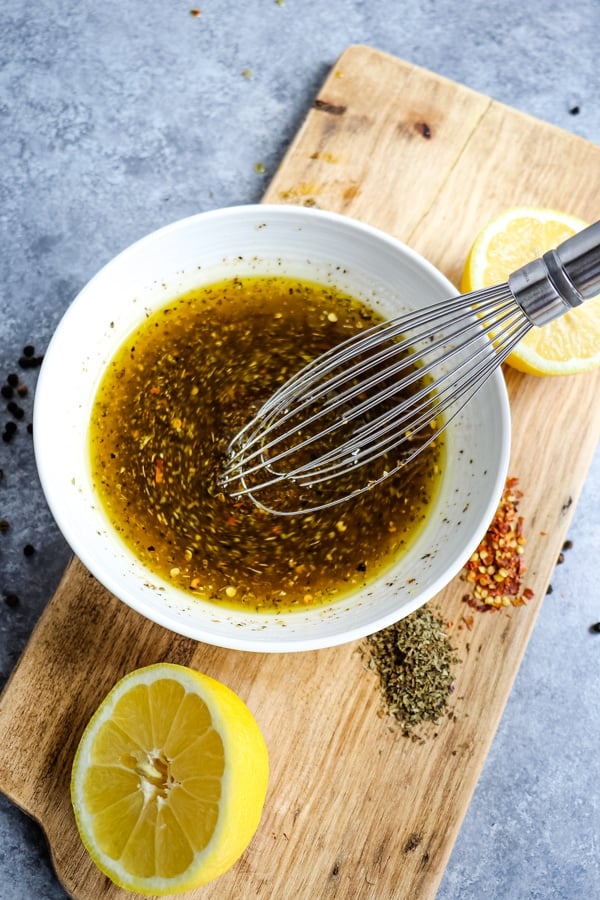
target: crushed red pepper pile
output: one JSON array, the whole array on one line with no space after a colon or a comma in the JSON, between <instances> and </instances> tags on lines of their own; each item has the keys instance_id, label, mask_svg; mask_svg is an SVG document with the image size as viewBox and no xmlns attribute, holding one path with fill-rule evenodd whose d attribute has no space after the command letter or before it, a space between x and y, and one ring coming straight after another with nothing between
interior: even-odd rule
<instances>
[{"instance_id":1,"label":"crushed red pepper pile","mask_svg":"<svg viewBox=\"0 0 600 900\"><path fill-rule=\"evenodd\" d=\"M462 600L472 608L482 612L497 610L504 607L525 605L535 595L530 588L522 589L522 581L526 568L523 556L526 540L523 531L523 517L518 515L519 502L524 495L518 488L518 477L509 477L507 481L495 516L483 539L464 567L464 578L472 587L472 593L464 596Z\"/></svg>"}]
</instances>

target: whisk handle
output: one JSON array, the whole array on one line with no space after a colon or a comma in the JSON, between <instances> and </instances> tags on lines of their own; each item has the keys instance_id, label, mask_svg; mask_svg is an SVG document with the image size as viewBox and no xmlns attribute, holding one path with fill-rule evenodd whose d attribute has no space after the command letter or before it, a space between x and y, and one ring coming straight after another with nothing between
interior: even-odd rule
<instances>
[{"instance_id":1,"label":"whisk handle","mask_svg":"<svg viewBox=\"0 0 600 900\"><path fill-rule=\"evenodd\" d=\"M508 283L517 301L533 325L542 325L580 304L585 300L600 294L600 222L596 222L567 240L554 250L547 252L543 257L523 266L509 277Z\"/></svg>"},{"instance_id":2,"label":"whisk handle","mask_svg":"<svg viewBox=\"0 0 600 900\"><path fill-rule=\"evenodd\" d=\"M566 276L583 299L588 299L600 293L600 222L596 222L562 243L554 252Z\"/></svg>"}]
</instances>

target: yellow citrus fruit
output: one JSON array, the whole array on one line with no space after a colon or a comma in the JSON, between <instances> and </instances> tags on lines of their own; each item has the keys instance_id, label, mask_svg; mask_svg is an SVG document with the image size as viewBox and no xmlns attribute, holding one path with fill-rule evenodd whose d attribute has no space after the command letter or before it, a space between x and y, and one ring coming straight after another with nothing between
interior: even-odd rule
<instances>
[{"instance_id":1,"label":"yellow citrus fruit","mask_svg":"<svg viewBox=\"0 0 600 900\"><path fill-rule=\"evenodd\" d=\"M542 255L585 227L587 223L573 215L550 209L531 207L516 207L507 210L485 226L476 239L468 255L461 282L461 289L464 293L506 282L510 274L526 263ZM508 363L521 371L537 375L562 375L583 372L600 365L600 297L589 300L540 328L532 328L507 358Z\"/></svg>"},{"instance_id":2,"label":"yellow citrus fruit","mask_svg":"<svg viewBox=\"0 0 600 900\"><path fill-rule=\"evenodd\" d=\"M190 668L164 663L135 670L118 682L93 715L80 741L73 764L71 795L77 826L84 845L99 868L120 887L147 895L177 893L203 885L225 872L241 856L257 829L262 813L268 782L268 753L261 731L245 703L225 685Z\"/></svg>"}]
</instances>

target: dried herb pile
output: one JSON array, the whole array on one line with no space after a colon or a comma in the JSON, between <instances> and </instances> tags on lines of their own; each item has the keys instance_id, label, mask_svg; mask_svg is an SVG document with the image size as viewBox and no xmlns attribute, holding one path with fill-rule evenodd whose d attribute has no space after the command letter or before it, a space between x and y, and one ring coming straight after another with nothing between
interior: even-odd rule
<instances>
[{"instance_id":1,"label":"dried herb pile","mask_svg":"<svg viewBox=\"0 0 600 900\"><path fill-rule=\"evenodd\" d=\"M424 606L395 624L368 637L367 644L370 655L368 665L378 673L386 711L397 720L406 736L413 736L413 729L425 722L437 723L445 713L453 687L453 667L458 661L444 628L444 622L436 617L428 607Z\"/></svg>"}]
</instances>

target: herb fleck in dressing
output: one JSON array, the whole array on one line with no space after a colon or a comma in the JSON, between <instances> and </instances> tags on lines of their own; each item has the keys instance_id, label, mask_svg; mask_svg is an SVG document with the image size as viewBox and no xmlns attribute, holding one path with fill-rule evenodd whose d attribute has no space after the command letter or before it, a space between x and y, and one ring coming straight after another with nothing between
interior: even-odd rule
<instances>
[{"instance_id":1,"label":"herb fleck in dressing","mask_svg":"<svg viewBox=\"0 0 600 900\"><path fill-rule=\"evenodd\" d=\"M336 600L365 585L392 564L419 532L440 481L442 445L430 446L402 473L347 503L309 515L279 517L257 508L250 499L228 497L216 486L229 441L277 387L311 359L380 318L361 302L332 288L284 277L237 278L194 290L152 314L120 348L108 366L95 398L90 425L90 453L94 482L108 516L126 544L150 570L194 595L230 608L269 612L303 608ZM357 487L364 482L364 470L357 473Z\"/></svg>"}]
</instances>

